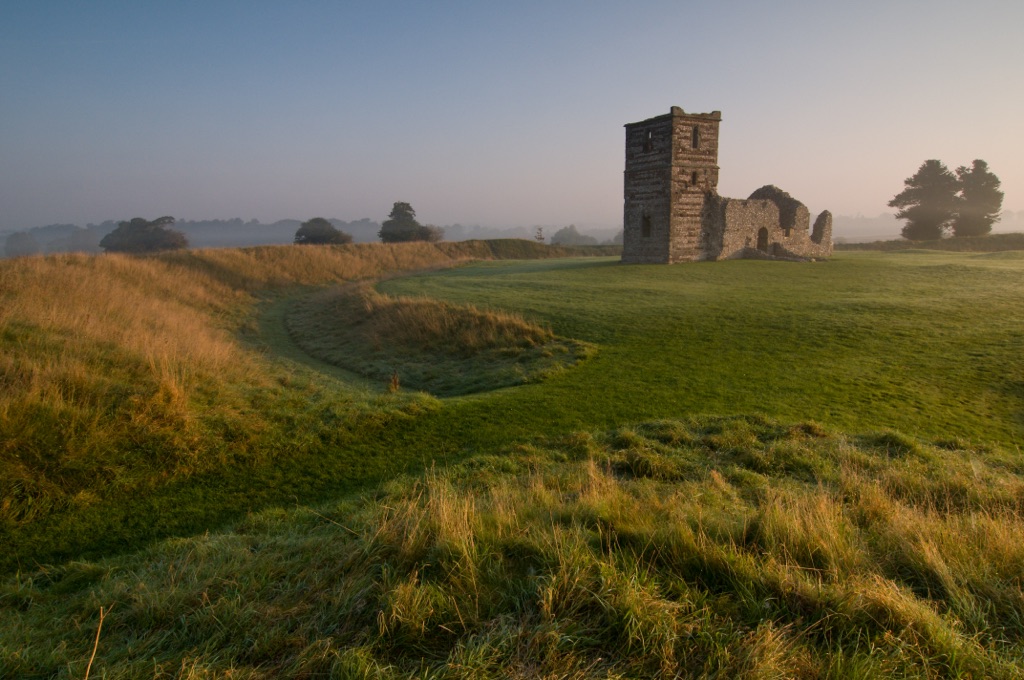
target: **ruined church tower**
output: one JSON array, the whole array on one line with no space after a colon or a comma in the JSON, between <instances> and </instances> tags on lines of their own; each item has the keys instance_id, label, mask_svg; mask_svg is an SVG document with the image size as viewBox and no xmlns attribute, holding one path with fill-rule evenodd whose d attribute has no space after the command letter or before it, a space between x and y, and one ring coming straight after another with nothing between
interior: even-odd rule
<instances>
[{"instance_id":1,"label":"ruined church tower","mask_svg":"<svg viewBox=\"0 0 1024 680\"><path fill-rule=\"evenodd\" d=\"M691 114L674 105L668 114L626 125L626 150L624 180L624 246L622 261L636 263L666 263L702 259L702 216L706 200L717 194L718 174L718 144L721 113Z\"/></svg>"},{"instance_id":2,"label":"ruined church tower","mask_svg":"<svg viewBox=\"0 0 1024 680\"><path fill-rule=\"evenodd\" d=\"M668 114L626 125L626 145L624 183L624 236L622 261L628 263L674 263L690 261L747 258L807 261L828 258L832 253L832 215L826 210L819 214L812 227L808 207L775 185L766 185L756 190L745 200L720 196L717 191L719 175L718 152L721 113L691 114L674 105Z\"/></svg>"}]
</instances>

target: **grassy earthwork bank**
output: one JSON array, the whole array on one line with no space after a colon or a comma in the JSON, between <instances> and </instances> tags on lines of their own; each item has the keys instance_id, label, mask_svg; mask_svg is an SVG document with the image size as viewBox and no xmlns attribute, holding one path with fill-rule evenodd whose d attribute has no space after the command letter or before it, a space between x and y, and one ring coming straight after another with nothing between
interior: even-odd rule
<instances>
[{"instance_id":1,"label":"grassy earthwork bank","mask_svg":"<svg viewBox=\"0 0 1024 680\"><path fill-rule=\"evenodd\" d=\"M419 456L383 454L399 446L390 440L403 436L397 423L440 405L429 395L354 388L317 366L273 358L268 343L291 346L281 324L261 324L260 309L280 307L313 287L454 265L483 258L564 256L580 252L524 241L291 248L287 247L191 251L149 257L64 255L0 261L0 521L0 571L29 568L40 561L133 548L141 538L191 533L250 509L344 489L401 470Z\"/></svg>"},{"instance_id":2,"label":"grassy earthwork bank","mask_svg":"<svg viewBox=\"0 0 1024 680\"><path fill-rule=\"evenodd\" d=\"M198 251L145 258L60 256L0 262L0 540L11 549L0 558L0 676L83 677L99 632L94 677L648 677L1021 677L1024 660L1024 379L1024 253L843 252L827 263L739 261L673 266L622 266L613 258L536 259L559 253L525 242ZM374 288L350 282L385 277Z\"/></svg>"}]
</instances>

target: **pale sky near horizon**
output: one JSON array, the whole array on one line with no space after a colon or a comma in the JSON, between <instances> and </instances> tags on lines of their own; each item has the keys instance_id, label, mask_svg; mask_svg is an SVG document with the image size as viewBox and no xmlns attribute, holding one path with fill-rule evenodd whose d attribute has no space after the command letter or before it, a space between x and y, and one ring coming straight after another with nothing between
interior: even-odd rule
<instances>
[{"instance_id":1,"label":"pale sky near horizon","mask_svg":"<svg viewBox=\"0 0 1024 680\"><path fill-rule=\"evenodd\" d=\"M206 0L202 2L0 0L0 230L171 214L180 219L385 218L394 201L409 201L426 224L618 226L622 219L623 124L666 113L673 104L695 112L722 110L719 193L742 198L769 182L787 190L815 212L828 208L837 215L878 215L925 159L938 158L951 169L983 158L1003 182L1004 209L1024 211L1024 3L1018 0L811 2L566 1L464 2Z\"/></svg>"}]
</instances>

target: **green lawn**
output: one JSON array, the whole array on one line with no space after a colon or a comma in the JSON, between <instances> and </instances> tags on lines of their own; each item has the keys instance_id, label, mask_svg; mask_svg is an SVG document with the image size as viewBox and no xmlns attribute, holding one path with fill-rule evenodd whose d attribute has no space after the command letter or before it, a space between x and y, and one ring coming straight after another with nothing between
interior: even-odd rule
<instances>
[{"instance_id":1,"label":"green lawn","mask_svg":"<svg viewBox=\"0 0 1024 680\"><path fill-rule=\"evenodd\" d=\"M761 413L789 420L813 420L851 431L893 429L924 438L967 438L1016 445L1024 439L1024 355L1020 352L1024 333L1024 253L972 254L920 252L883 255L844 253L827 263L735 261L674 266L625 266L612 259L485 263L385 282L379 289L390 294L415 294L521 312L526 318L550 325L557 334L597 344L596 358L543 384L448 403L442 417L449 424L471 420L466 437L489 445L503 439L617 425L633 421L695 413L720 414Z\"/></svg>"}]
</instances>

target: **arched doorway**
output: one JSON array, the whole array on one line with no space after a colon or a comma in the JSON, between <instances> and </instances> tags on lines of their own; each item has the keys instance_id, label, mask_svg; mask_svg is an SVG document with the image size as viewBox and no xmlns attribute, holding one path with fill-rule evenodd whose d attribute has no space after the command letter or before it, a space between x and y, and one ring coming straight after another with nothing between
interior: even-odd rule
<instances>
[{"instance_id":1,"label":"arched doorway","mask_svg":"<svg viewBox=\"0 0 1024 680\"><path fill-rule=\"evenodd\" d=\"M763 227L758 231L757 242L757 249L763 252L768 252L768 232L767 228Z\"/></svg>"}]
</instances>

